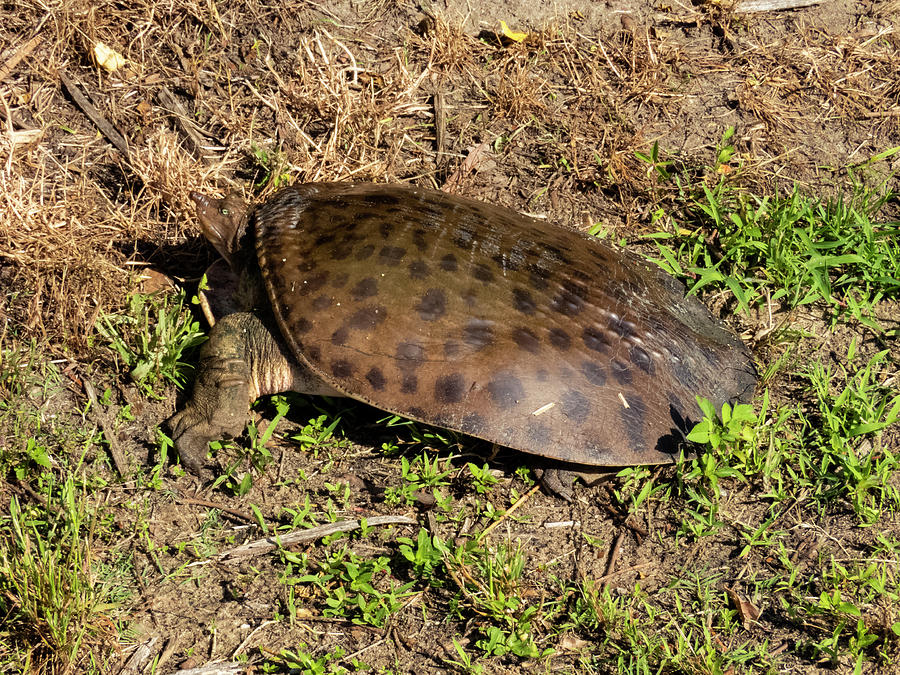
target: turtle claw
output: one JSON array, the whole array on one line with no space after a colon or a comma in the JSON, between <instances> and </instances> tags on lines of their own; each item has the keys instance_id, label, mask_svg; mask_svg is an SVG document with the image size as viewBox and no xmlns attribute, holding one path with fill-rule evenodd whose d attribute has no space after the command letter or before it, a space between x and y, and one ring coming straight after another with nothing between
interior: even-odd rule
<instances>
[{"instance_id":1,"label":"turtle claw","mask_svg":"<svg viewBox=\"0 0 900 675\"><path fill-rule=\"evenodd\" d=\"M168 422L174 444L186 469L197 475L208 473L206 468L209 464L207 456L209 442L239 435L243 432L249 413L251 372L246 359L240 356L245 350L242 318L247 315L233 314L218 322L211 332L210 339L201 350L199 370L191 399L182 411L171 417Z\"/></svg>"},{"instance_id":2,"label":"turtle claw","mask_svg":"<svg viewBox=\"0 0 900 675\"><path fill-rule=\"evenodd\" d=\"M572 485L578 474L560 467L545 467L543 468L532 468L539 482L546 491L553 495L561 498L570 504L573 500L573 492Z\"/></svg>"},{"instance_id":3,"label":"turtle claw","mask_svg":"<svg viewBox=\"0 0 900 675\"><path fill-rule=\"evenodd\" d=\"M605 478L616 474L603 467L597 467L556 462L545 462L544 466L532 466L532 470L543 488L552 495L559 497L566 501L571 503L574 497L573 486L574 481L579 478L588 486L595 485Z\"/></svg>"},{"instance_id":4,"label":"turtle claw","mask_svg":"<svg viewBox=\"0 0 900 675\"><path fill-rule=\"evenodd\" d=\"M221 430L199 415L196 408L189 407L173 416L168 420L167 425L171 431L174 445L178 452L182 466L191 473L198 476L208 475L212 466L208 456L208 447L210 442L221 439L222 435Z\"/></svg>"}]
</instances>

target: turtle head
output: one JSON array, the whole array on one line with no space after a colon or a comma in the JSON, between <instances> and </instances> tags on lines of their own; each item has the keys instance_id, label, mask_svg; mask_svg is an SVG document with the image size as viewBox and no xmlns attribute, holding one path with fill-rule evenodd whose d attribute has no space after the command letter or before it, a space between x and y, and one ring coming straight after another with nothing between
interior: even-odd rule
<instances>
[{"instance_id":1,"label":"turtle head","mask_svg":"<svg viewBox=\"0 0 900 675\"><path fill-rule=\"evenodd\" d=\"M231 193L221 199L214 198L192 191L189 196L195 202L197 215L202 227L203 234L234 270L237 256L240 249L241 241L247 226L247 204L238 193Z\"/></svg>"}]
</instances>

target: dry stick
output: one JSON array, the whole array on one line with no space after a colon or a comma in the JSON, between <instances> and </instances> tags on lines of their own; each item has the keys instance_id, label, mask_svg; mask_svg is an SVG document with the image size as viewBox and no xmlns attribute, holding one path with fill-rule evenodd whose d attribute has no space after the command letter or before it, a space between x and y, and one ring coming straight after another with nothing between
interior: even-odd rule
<instances>
[{"instance_id":1,"label":"dry stick","mask_svg":"<svg viewBox=\"0 0 900 675\"><path fill-rule=\"evenodd\" d=\"M624 538L624 531L620 531L616 538L611 551L609 561L606 572L602 578L605 581L601 582L605 584L608 579L613 576L616 564L620 555L622 542Z\"/></svg>"},{"instance_id":2,"label":"dry stick","mask_svg":"<svg viewBox=\"0 0 900 675\"><path fill-rule=\"evenodd\" d=\"M217 662L215 663L210 663L200 667L176 671L174 675L236 675L247 672L247 664L244 662Z\"/></svg>"},{"instance_id":3,"label":"dry stick","mask_svg":"<svg viewBox=\"0 0 900 675\"><path fill-rule=\"evenodd\" d=\"M86 394L93 410L95 411L93 416L95 423L99 425L108 444L111 457L116 469L120 476L126 476L129 469L127 460L115 434L113 433L111 421L108 416L108 412L100 406L97 398L96 391L92 383L85 378L82 378L82 383Z\"/></svg>"},{"instance_id":4,"label":"dry stick","mask_svg":"<svg viewBox=\"0 0 900 675\"><path fill-rule=\"evenodd\" d=\"M100 130L110 143L118 149L127 159L129 155L129 149L126 140L86 97L75 82L67 75L64 69L60 68L58 75L63 85L76 104L82 111Z\"/></svg>"},{"instance_id":5,"label":"dry stick","mask_svg":"<svg viewBox=\"0 0 900 675\"><path fill-rule=\"evenodd\" d=\"M483 539L496 527L507 519L535 493L541 488L539 483L534 486L514 504L502 514L500 518L489 526L479 535L478 540L479 542Z\"/></svg>"},{"instance_id":6,"label":"dry stick","mask_svg":"<svg viewBox=\"0 0 900 675\"><path fill-rule=\"evenodd\" d=\"M653 562L645 562L604 575L594 580L596 582L603 584L605 584L613 578L627 573L634 572L654 564Z\"/></svg>"},{"instance_id":7,"label":"dry stick","mask_svg":"<svg viewBox=\"0 0 900 675\"><path fill-rule=\"evenodd\" d=\"M40 35L34 35L31 39L19 48L0 68L0 82L4 81L20 61L26 57L40 44L41 40Z\"/></svg>"},{"instance_id":8,"label":"dry stick","mask_svg":"<svg viewBox=\"0 0 900 675\"><path fill-rule=\"evenodd\" d=\"M160 104L169 112L191 144L193 154L206 164L211 165L213 160L205 154L205 140L190 119L189 115L181 103L165 85L161 85L157 95Z\"/></svg>"},{"instance_id":9,"label":"dry stick","mask_svg":"<svg viewBox=\"0 0 900 675\"><path fill-rule=\"evenodd\" d=\"M734 8L734 12L739 13L746 13L775 11L800 8L819 4L825 0L740 0Z\"/></svg>"},{"instance_id":10,"label":"dry stick","mask_svg":"<svg viewBox=\"0 0 900 675\"><path fill-rule=\"evenodd\" d=\"M218 503L204 500L200 500L188 498L180 498L179 503L186 505L195 505L207 508L213 508L229 514L252 524L257 522L253 516L239 510L230 508Z\"/></svg>"},{"instance_id":11,"label":"dry stick","mask_svg":"<svg viewBox=\"0 0 900 675\"><path fill-rule=\"evenodd\" d=\"M446 115L445 100L443 92L438 91L433 95L433 100L435 127L436 165L439 174L443 172L446 166L447 161L446 150Z\"/></svg>"},{"instance_id":12,"label":"dry stick","mask_svg":"<svg viewBox=\"0 0 900 675\"><path fill-rule=\"evenodd\" d=\"M158 641L159 637L154 637L137 646L117 675L137 675L143 671L145 665L149 660L156 642Z\"/></svg>"},{"instance_id":13,"label":"dry stick","mask_svg":"<svg viewBox=\"0 0 900 675\"><path fill-rule=\"evenodd\" d=\"M279 547L285 547L304 542L313 540L339 532L347 532L361 528L360 520L344 520L303 530L298 530L282 535L271 536L251 542L224 552L217 557L220 562L231 563L246 558L257 556ZM367 526L375 526L395 524L416 525L417 521L411 518L402 516L377 516L365 519Z\"/></svg>"}]
</instances>

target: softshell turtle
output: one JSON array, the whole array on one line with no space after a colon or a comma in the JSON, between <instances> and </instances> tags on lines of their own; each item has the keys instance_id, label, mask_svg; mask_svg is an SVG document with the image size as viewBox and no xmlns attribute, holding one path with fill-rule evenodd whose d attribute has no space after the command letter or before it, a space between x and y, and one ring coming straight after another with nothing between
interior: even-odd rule
<instances>
[{"instance_id":1,"label":"softshell turtle","mask_svg":"<svg viewBox=\"0 0 900 675\"><path fill-rule=\"evenodd\" d=\"M241 279L237 303L245 309L219 319L204 346L192 400L170 421L181 462L195 474L205 465L209 441L243 432L250 403L261 395L290 390L313 394L349 396L389 412L560 462L567 469L667 463L675 460L683 435L701 415L694 396L703 395L717 406L750 398L757 378L747 347L675 279L637 257L613 250L594 238L530 218L506 208L414 186L355 183L313 183L287 187L251 210L236 195L217 200L192 192L204 233ZM556 475L549 485L565 497L570 489Z\"/></svg>"}]
</instances>

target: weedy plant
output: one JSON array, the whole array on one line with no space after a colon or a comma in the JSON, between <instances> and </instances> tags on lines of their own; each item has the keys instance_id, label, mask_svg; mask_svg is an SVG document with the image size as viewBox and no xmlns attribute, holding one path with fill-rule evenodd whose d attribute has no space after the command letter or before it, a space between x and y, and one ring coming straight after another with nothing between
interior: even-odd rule
<instances>
[{"instance_id":1,"label":"weedy plant","mask_svg":"<svg viewBox=\"0 0 900 675\"><path fill-rule=\"evenodd\" d=\"M151 295L136 294L131 297L127 308L121 313L112 315L102 314L98 319L96 326L98 333L107 340L110 347L129 371L131 378L148 397L162 399L164 394L156 389L162 382L170 382L181 388L194 372L190 362L190 351L208 339L185 305L183 293L173 294L160 293Z\"/></svg>"}]
</instances>

